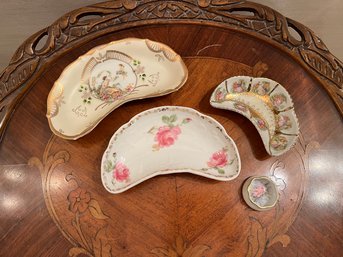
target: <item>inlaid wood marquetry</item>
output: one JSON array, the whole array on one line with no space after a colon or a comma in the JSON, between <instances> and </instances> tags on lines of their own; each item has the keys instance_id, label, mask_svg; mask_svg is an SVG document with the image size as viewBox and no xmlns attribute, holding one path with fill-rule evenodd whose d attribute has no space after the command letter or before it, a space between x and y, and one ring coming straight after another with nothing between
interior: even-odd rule
<instances>
[{"instance_id":1,"label":"inlaid wood marquetry","mask_svg":"<svg viewBox=\"0 0 343 257\"><path fill-rule=\"evenodd\" d=\"M311 30L265 6L245 1L214 0L154 1L147 0L141 1L122 0L102 3L72 11L24 42L14 55L10 64L0 75L0 132L2 136L0 147L0 256L88 256L101 257L118 256L197 257L320 256L340 257L343 251L342 158L343 140L342 105L342 63L333 56L318 37ZM66 66L95 46L128 37L145 38L166 44L179 53L189 70L189 78L182 88L169 95L127 103L113 111L90 133L76 141L59 138L51 133L46 116L48 93ZM233 181L221 182L189 174L161 175L148 180L120 194L109 194L102 185L100 170L102 156L113 133L135 115L147 109L165 105L176 105L190 107L212 117L222 124L237 145L242 161L241 174ZM237 113L211 107L209 101L214 88L227 78L238 75L266 77L279 82L291 95L300 126L299 140L290 151L279 157L269 156L257 131L250 121ZM276 183L280 196L276 207L264 212L253 211L244 201L241 192L243 183L249 176L267 175ZM48 39L40 50L35 47L46 34ZM289 26L298 32L301 39L297 40L290 33Z\"/></svg>"}]
</instances>

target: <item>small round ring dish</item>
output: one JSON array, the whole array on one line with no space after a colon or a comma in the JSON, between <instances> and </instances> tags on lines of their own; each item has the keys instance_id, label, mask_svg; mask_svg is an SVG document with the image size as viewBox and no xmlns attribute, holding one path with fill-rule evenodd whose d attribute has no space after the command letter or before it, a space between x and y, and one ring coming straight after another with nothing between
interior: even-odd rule
<instances>
[{"instance_id":1,"label":"small round ring dish","mask_svg":"<svg viewBox=\"0 0 343 257\"><path fill-rule=\"evenodd\" d=\"M252 209L259 211L265 211L273 208L276 204L279 198L278 190L275 184L269 177L265 176L254 176L247 179L243 185L242 190L242 194L245 201Z\"/></svg>"},{"instance_id":2,"label":"small round ring dish","mask_svg":"<svg viewBox=\"0 0 343 257\"><path fill-rule=\"evenodd\" d=\"M295 144L299 134L299 124L295 113L292 99L286 89L278 83L268 78L256 78L245 76L237 76L227 79L217 86L211 96L210 103L215 108L230 110L238 113L248 118L254 125L258 131L262 139L265 148L269 155L274 156L278 156L283 154L289 150Z\"/></svg>"},{"instance_id":3,"label":"small round ring dish","mask_svg":"<svg viewBox=\"0 0 343 257\"><path fill-rule=\"evenodd\" d=\"M67 139L77 139L87 134L94 129L101 120L121 105L129 101L165 95L175 91L184 85L188 77L188 71L180 56L169 47L163 44L145 39L128 38L96 47L91 50L66 67L58 79L54 84L48 96L47 103L47 116L52 132L58 136Z\"/></svg>"},{"instance_id":4,"label":"small round ring dish","mask_svg":"<svg viewBox=\"0 0 343 257\"><path fill-rule=\"evenodd\" d=\"M158 175L186 172L221 181L229 181L237 177L240 173L241 163L238 151L234 142L227 134L224 128L214 119L191 108L175 106L163 106L141 112L117 130L112 137L107 148L103 154L101 166L101 176L104 187L111 193L120 193L148 179Z\"/></svg>"}]
</instances>

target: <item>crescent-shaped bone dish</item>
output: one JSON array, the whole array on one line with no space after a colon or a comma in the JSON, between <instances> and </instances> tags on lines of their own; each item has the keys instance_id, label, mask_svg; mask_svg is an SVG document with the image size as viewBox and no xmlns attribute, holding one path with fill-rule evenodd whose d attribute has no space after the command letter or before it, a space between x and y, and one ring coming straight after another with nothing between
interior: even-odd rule
<instances>
[{"instance_id":1,"label":"crescent-shaped bone dish","mask_svg":"<svg viewBox=\"0 0 343 257\"><path fill-rule=\"evenodd\" d=\"M227 134L225 130L217 121L210 117L202 114L192 108L173 106L164 106L147 110L137 115L115 132L103 156L101 166L101 176L104 187L111 193L120 193L156 175L186 172L222 181L232 180L239 175L241 166L239 154L235 143Z\"/></svg>"},{"instance_id":2,"label":"crescent-shaped bone dish","mask_svg":"<svg viewBox=\"0 0 343 257\"><path fill-rule=\"evenodd\" d=\"M299 134L299 124L295 113L292 99L286 89L278 83L268 78L254 78L246 76L236 76L228 79L219 84L211 95L210 103L213 107L223 109L234 111L247 117L254 125L260 134L266 150L271 156L278 156L288 151L295 143Z\"/></svg>"},{"instance_id":3,"label":"crescent-shaped bone dish","mask_svg":"<svg viewBox=\"0 0 343 257\"><path fill-rule=\"evenodd\" d=\"M178 90L187 80L188 71L180 56L169 47L163 44L145 39L127 38L94 48L66 67L50 91L47 102L47 116L51 130L58 136L67 139L77 139L85 135L95 128L99 122L115 109L128 101L164 95Z\"/></svg>"}]
</instances>

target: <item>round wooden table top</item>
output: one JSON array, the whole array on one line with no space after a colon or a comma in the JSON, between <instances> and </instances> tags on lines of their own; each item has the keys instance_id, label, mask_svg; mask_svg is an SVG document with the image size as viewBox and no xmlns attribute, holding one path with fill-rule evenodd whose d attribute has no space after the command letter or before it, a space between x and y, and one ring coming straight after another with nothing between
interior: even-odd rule
<instances>
[{"instance_id":1,"label":"round wooden table top","mask_svg":"<svg viewBox=\"0 0 343 257\"><path fill-rule=\"evenodd\" d=\"M240 256L343 256L343 122L342 63L331 55L319 38L309 29L264 6L244 1L135 1L123 0L103 3L73 11L30 38L18 49L10 64L0 77L0 126L2 137L0 148L0 235L1 241L0 256L153 256L163 257ZM95 46L128 37L146 38L167 44L181 55L188 69L189 77L185 85L178 91L165 96L126 103L112 112L90 133L75 141L59 138L50 131L46 115L46 99L51 88L66 66ZM113 133L135 115L150 108L164 105L175 105L191 107L218 120L236 143L241 157L242 167L240 175L232 181L222 182L189 174L174 174L154 177L123 193L114 195L107 192L102 185L100 171L101 158ZM299 140L291 150L279 157L269 156L255 127L249 120L234 112L212 108L209 103L210 96L216 86L225 79L237 75L271 78L285 87L292 97L300 126ZM266 175L276 182L279 193L279 201L275 207L265 212L254 211L244 201L241 192L244 182L249 176ZM299 36L292 36L289 28L293 28Z\"/></svg>"}]
</instances>

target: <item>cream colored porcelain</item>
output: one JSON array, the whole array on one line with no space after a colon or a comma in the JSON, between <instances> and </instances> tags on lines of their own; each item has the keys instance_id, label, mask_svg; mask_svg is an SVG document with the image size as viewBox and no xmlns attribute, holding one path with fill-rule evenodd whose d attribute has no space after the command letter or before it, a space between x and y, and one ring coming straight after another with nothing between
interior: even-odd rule
<instances>
[{"instance_id":1,"label":"cream colored porcelain","mask_svg":"<svg viewBox=\"0 0 343 257\"><path fill-rule=\"evenodd\" d=\"M80 57L65 69L50 91L47 102L47 116L51 130L57 135L66 139L78 139L93 130L102 119L115 109L128 101L164 95L177 90L185 83L188 75L187 69L180 56L167 46L163 44L145 39L129 38L96 47Z\"/></svg>"},{"instance_id":2,"label":"cream colored porcelain","mask_svg":"<svg viewBox=\"0 0 343 257\"><path fill-rule=\"evenodd\" d=\"M232 77L222 82L214 91L209 102L213 107L235 111L247 117L256 127L261 137L267 152L273 156L278 156L288 151L295 143L298 137L299 131L299 124L294 109L292 100L285 88L276 82L267 78L254 78L245 76Z\"/></svg>"},{"instance_id":3,"label":"cream colored porcelain","mask_svg":"<svg viewBox=\"0 0 343 257\"><path fill-rule=\"evenodd\" d=\"M163 174L187 172L222 181L232 180L238 176L241 166L239 154L235 144L231 138L226 134L225 130L217 121L190 108L173 106L165 106L147 110L134 117L115 132L103 156L101 166L101 176L104 187L111 193L120 193L152 177Z\"/></svg>"},{"instance_id":4,"label":"cream colored porcelain","mask_svg":"<svg viewBox=\"0 0 343 257\"><path fill-rule=\"evenodd\" d=\"M252 209L260 211L265 211L270 209L274 207L279 199L279 195L275 184L269 177L265 176L254 176L247 179L243 185L242 190L243 197L246 202Z\"/></svg>"}]
</instances>

